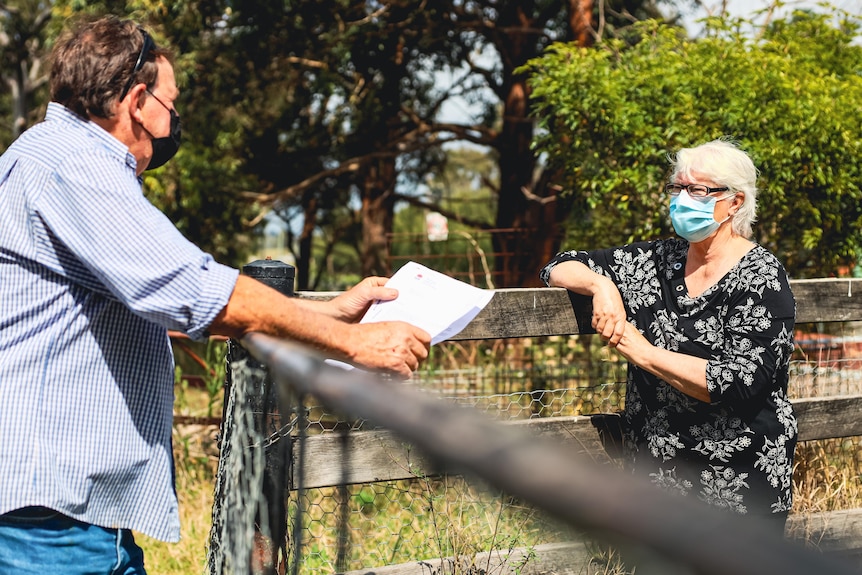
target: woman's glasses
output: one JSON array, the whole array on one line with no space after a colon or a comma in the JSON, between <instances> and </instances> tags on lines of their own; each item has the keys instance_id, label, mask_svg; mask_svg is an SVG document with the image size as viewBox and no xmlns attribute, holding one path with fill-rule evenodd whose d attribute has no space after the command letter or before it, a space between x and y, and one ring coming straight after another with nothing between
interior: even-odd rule
<instances>
[{"instance_id":1,"label":"woman's glasses","mask_svg":"<svg viewBox=\"0 0 862 575\"><path fill-rule=\"evenodd\" d=\"M665 191L672 196L677 196L681 191L686 190L689 196L697 198L698 197L704 197L713 193L728 191L729 187L721 187L711 188L707 186L699 184L687 184L687 185L672 183L670 183L665 186Z\"/></svg>"}]
</instances>

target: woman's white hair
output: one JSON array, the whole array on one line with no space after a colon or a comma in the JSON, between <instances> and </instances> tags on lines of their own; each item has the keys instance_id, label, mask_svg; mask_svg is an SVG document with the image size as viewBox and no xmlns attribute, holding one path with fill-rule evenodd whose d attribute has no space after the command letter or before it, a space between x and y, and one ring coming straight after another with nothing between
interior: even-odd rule
<instances>
[{"instance_id":1,"label":"woman's white hair","mask_svg":"<svg viewBox=\"0 0 862 575\"><path fill-rule=\"evenodd\" d=\"M740 192L744 194L743 204L733 216L731 221L733 231L739 235L749 239L752 235L752 224L756 221L757 193L756 182L758 171L750 157L733 142L726 139L719 139L694 147L681 149L675 154L669 155L671 166L671 181L675 182L681 179L691 180L694 172L713 181L719 187L727 187L733 192Z\"/></svg>"}]
</instances>

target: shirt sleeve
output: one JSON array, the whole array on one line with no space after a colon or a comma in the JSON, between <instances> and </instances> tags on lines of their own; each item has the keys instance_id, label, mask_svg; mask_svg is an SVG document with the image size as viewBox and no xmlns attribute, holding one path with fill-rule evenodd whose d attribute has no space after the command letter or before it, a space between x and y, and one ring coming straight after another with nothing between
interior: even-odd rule
<instances>
[{"instance_id":1,"label":"shirt sleeve","mask_svg":"<svg viewBox=\"0 0 862 575\"><path fill-rule=\"evenodd\" d=\"M59 166L52 182L33 198L31 216L42 263L69 279L122 303L137 315L170 329L181 331L194 338L206 337L207 328L226 304L235 286L238 270L222 265L184 238L168 218L146 200L134 172L109 154L96 152L91 154L74 154Z\"/></svg>"},{"instance_id":2,"label":"shirt sleeve","mask_svg":"<svg viewBox=\"0 0 862 575\"><path fill-rule=\"evenodd\" d=\"M595 272L615 280L611 263L611 253L615 250L611 249L595 250L591 251L571 250L558 253L540 272L540 278L548 287L550 280L550 274L554 267L562 263L569 261L576 261L585 265Z\"/></svg>"},{"instance_id":3,"label":"shirt sleeve","mask_svg":"<svg viewBox=\"0 0 862 575\"><path fill-rule=\"evenodd\" d=\"M639 310L654 304L661 289L656 262L656 250L657 242L638 242L623 246L589 251L568 251L559 253L540 271L540 278L548 285L551 271L555 266L567 261L577 261L587 266L590 270L611 280L619 291L630 321Z\"/></svg>"}]
</instances>

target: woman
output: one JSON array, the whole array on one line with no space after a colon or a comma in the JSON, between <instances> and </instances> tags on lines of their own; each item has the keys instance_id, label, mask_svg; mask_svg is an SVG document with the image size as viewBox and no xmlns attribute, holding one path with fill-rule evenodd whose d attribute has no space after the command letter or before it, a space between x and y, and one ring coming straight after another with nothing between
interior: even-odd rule
<instances>
[{"instance_id":1,"label":"woman","mask_svg":"<svg viewBox=\"0 0 862 575\"><path fill-rule=\"evenodd\" d=\"M756 169L748 155L726 140L718 140L680 151L672 159L672 175L666 189L669 194L671 220L679 238L642 242L611 249L561 252L540 272L544 283L593 297L592 328L629 361L624 419L626 451L635 470L661 486L738 513L767 518L782 532L792 501L791 478L798 427L787 394L789 358L793 349L795 302L783 267L771 252L749 240L756 211Z\"/></svg>"}]
</instances>

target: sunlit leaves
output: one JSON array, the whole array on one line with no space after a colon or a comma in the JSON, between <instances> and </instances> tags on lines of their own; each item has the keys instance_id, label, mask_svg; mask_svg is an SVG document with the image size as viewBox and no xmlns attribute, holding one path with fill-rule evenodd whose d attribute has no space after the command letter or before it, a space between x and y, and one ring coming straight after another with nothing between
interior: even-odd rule
<instances>
[{"instance_id":1,"label":"sunlit leaves","mask_svg":"<svg viewBox=\"0 0 862 575\"><path fill-rule=\"evenodd\" d=\"M640 238L671 234L661 190L671 151L718 137L733 137L751 154L761 171L759 223L755 227L756 240L776 250L795 276L829 275L856 258L862 248L862 206L860 142L862 123L862 48L858 44L859 21L797 11L790 17L772 23L759 37L739 32L752 27L714 19L705 38L689 40L677 30L652 22L640 24L640 40L632 45L612 40L590 51L559 43L530 66L540 131L534 145L566 170L565 187L581 208L569 226L569 247L598 247Z\"/></svg>"}]
</instances>

